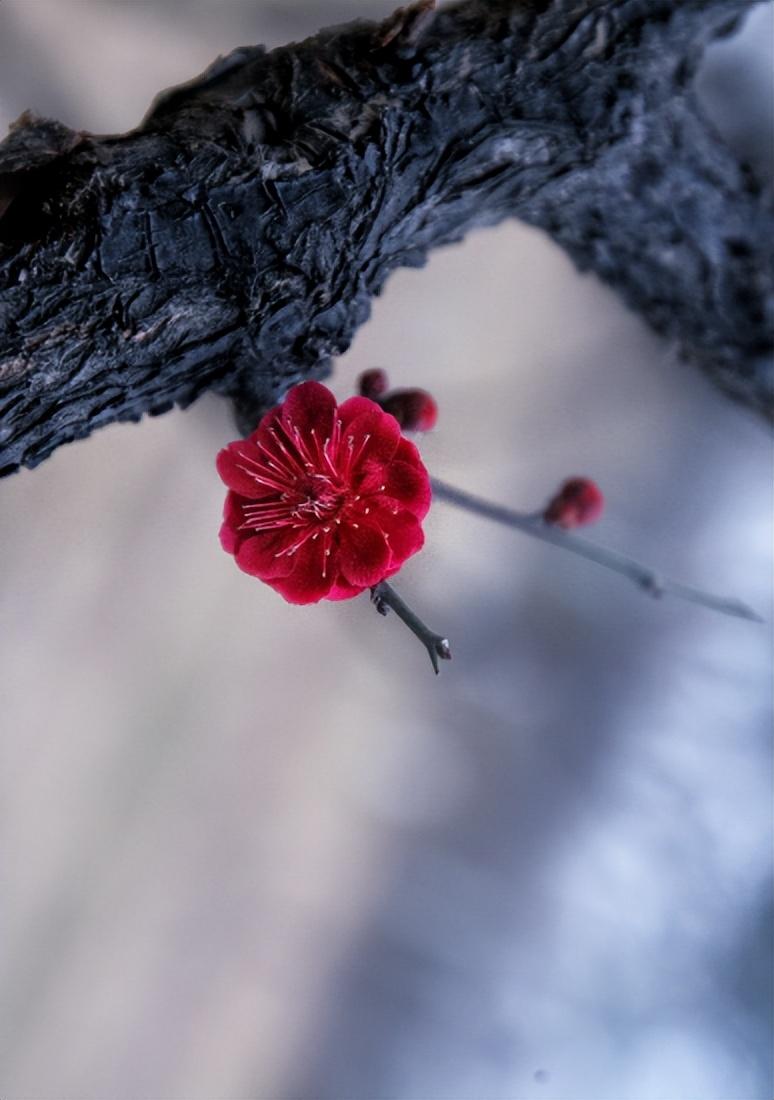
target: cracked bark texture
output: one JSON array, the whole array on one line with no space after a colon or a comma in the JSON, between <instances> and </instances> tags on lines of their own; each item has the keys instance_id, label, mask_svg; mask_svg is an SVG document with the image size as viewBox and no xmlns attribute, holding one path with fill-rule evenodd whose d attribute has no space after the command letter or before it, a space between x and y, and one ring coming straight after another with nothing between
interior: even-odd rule
<instances>
[{"instance_id":1,"label":"cracked bark texture","mask_svg":"<svg viewBox=\"0 0 774 1100\"><path fill-rule=\"evenodd\" d=\"M513 215L546 230L582 269L592 270L734 398L772 418L774 299L769 252L774 226L770 196L728 150L702 115L690 86L704 49L711 38L730 32L751 4L745 0L475 0L435 11L427 0L379 24L355 23L268 53L261 46L238 49L193 81L161 95L139 128L125 135L95 136L24 115L0 148L0 474L40 463L57 447L108 423L187 405L208 388L233 398L245 427L302 377L325 377L332 357L346 349L392 269L423 264L430 249Z\"/></svg>"}]
</instances>

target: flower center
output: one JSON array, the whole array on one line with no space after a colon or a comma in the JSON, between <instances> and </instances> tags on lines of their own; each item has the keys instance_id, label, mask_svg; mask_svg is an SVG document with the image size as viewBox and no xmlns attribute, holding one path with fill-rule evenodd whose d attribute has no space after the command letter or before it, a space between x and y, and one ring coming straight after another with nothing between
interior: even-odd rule
<instances>
[{"instance_id":1,"label":"flower center","mask_svg":"<svg viewBox=\"0 0 774 1100\"><path fill-rule=\"evenodd\" d=\"M324 474L316 474L310 476L303 485L298 487L299 494L302 498L295 508L302 517L322 520L329 520L335 518L336 514L343 510L349 495L343 486L334 482L332 478Z\"/></svg>"},{"instance_id":2,"label":"flower center","mask_svg":"<svg viewBox=\"0 0 774 1100\"><path fill-rule=\"evenodd\" d=\"M357 442L351 434L343 438L341 421L337 419L331 436L321 441L312 427L305 438L296 426L280 421L270 429L271 442L259 441L256 445L261 454L259 459L243 451L241 468L253 477L257 484L272 491L268 497L244 504L244 522L241 529L257 532L287 528L295 532L292 543L277 554L293 554L310 539L315 540L322 534L326 557L330 555L335 528L353 517L347 515L362 497L352 489L352 473L371 436L367 433Z\"/></svg>"}]
</instances>

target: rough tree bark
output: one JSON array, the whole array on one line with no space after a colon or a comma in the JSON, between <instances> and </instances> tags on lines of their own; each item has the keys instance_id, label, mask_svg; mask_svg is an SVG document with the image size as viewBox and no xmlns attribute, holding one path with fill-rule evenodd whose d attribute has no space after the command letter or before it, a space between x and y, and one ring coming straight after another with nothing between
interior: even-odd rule
<instances>
[{"instance_id":1,"label":"rough tree bark","mask_svg":"<svg viewBox=\"0 0 774 1100\"><path fill-rule=\"evenodd\" d=\"M268 53L261 46L238 49L191 83L162 94L138 129L118 137L77 133L51 121L22 117L0 148L0 473L38 464L58 446L107 423L188 404L209 388L233 398L247 423L299 378L325 376L332 356L344 351L394 267L423 264L430 248L461 239L469 229L516 216L547 231L582 269L592 269L732 396L771 417L774 399L771 359L774 298L768 252L774 229L771 203L749 171L737 162L703 117L690 87L707 41L732 30L751 0L472 0L436 11L424 0L380 25L359 22Z\"/></svg>"}]
</instances>

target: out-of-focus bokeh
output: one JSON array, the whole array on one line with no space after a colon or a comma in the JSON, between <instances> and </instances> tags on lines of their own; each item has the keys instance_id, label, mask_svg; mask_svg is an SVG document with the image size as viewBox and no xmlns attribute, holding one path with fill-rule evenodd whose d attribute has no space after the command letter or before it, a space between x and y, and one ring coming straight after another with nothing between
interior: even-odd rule
<instances>
[{"instance_id":1,"label":"out-of-focus bokeh","mask_svg":"<svg viewBox=\"0 0 774 1100\"><path fill-rule=\"evenodd\" d=\"M214 453L235 434L227 406L213 398L153 421L111 428L0 484L0 1096L17 1100L771 1100L772 1082L771 629L646 595L594 566L438 504L429 515L427 549L402 572L398 586L430 623L451 636L455 658L436 680L420 647L396 620L377 617L366 599L297 609L237 570L216 541L224 492L213 470ZM434 255L425 270L397 273L332 380L342 399L365 367L387 366L396 384L426 386L440 402L440 425L421 445L436 476L516 507L537 508L567 474L589 474L605 488L609 509L593 536L690 582L746 599L771 620L771 440L759 422L718 395L593 277L582 277L543 235L513 222ZM0 9L0 127L28 108L101 133L132 127L159 89L189 78L236 44L295 40L326 24L389 12L389 0L134 2L103 0L5 0ZM714 47L698 83L720 129L765 174L771 172L771 5L755 8L741 36Z\"/></svg>"}]
</instances>

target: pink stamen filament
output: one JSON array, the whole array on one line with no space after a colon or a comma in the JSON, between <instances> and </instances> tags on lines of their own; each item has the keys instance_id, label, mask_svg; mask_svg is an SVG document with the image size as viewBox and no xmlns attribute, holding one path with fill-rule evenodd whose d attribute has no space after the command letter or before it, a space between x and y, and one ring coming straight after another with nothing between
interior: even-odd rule
<instances>
[{"instance_id":1,"label":"pink stamen filament","mask_svg":"<svg viewBox=\"0 0 774 1100\"><path fill-rule=\"evenodd\" d=\"M282 430L288 445L284 442L276 428L271 428L270 432L274 441L286 463L289 477L293 480L305 475L305 468L301 456L297 454L297 449L293 441L289 436L284 425L280 420L279 426ZM273 454L262 443L261 445L266 454Z\"/></svg>"},{"instance_id":2,"label":"pink stamen filament","mask_svg":"<svg viewBox=\"0 0 774 1100\"><path fill-rule=\"evenodd\" d=\"M283 423L282 426L289 439L295 446L299 454L307 467L314 468L315 464L315 459L307 448L306 443L296 425L291 424L292 436ZM312 433L314 433L314 429L311 429Z\"/></svg>"},{"instance_id":3,"label":"pink stamen filament","mask_svg":"<svg viewBox=\"0 0 774 1100\"><path fill-rule=\"evenodd\" d=\"M259 484L279 492L283 492L287 487L285 483L279 482L272 478L268 477L263 473L259 473L253 470L248 467L238 463L237 467L252 478Z\"/></svg>"}]
</instances>

